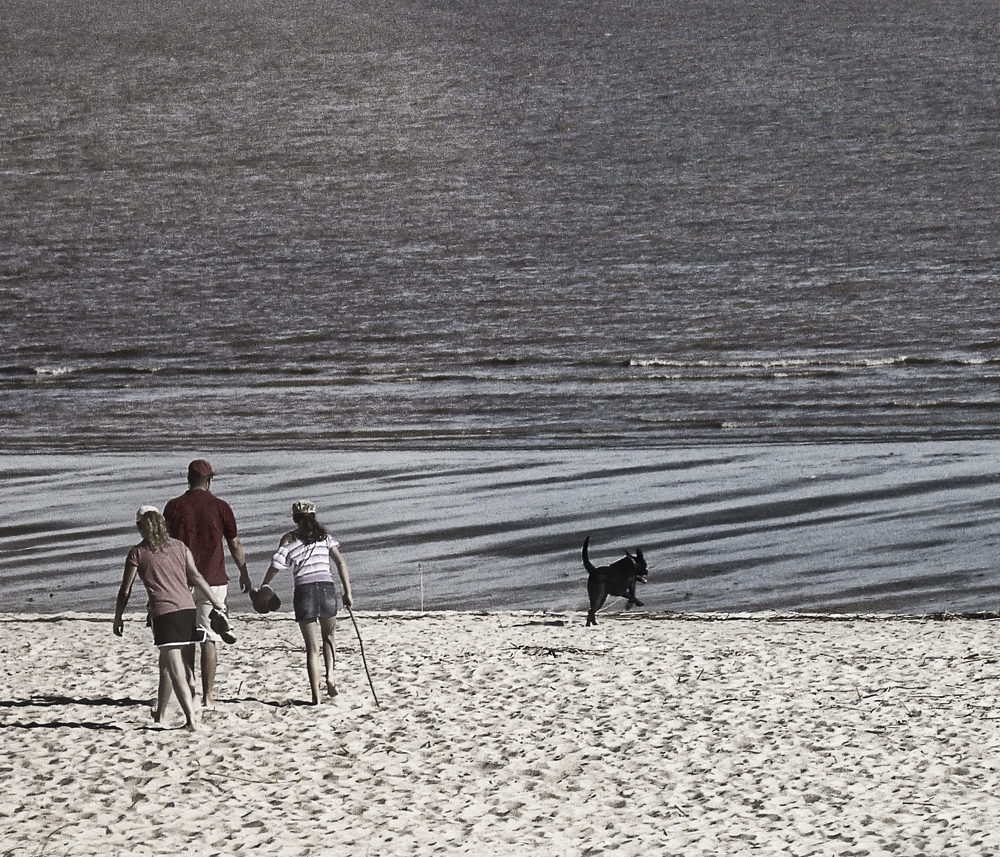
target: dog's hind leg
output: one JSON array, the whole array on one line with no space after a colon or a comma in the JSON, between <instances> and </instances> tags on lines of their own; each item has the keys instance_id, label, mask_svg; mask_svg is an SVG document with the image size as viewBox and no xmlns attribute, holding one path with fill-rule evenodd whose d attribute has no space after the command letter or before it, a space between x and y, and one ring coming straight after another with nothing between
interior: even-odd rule
<instances>
[{"instance_id":1,"label":"dog's hind leg","mask_svg":"<svg viewBox=\"0 0 1000 857\"><path fill-rule=\"evenodd\" d=\"M596 612L603 606L607 599L608 593L606 588L602 581L595 580L595 576L591 576L588 580L588 588L589 607L587 623L587 627L593 626L597 626Z\"/></svg>"},{"instance_id":2,"label":"dog's hind leg","mask_svg":"<svg viewBox=\"0 0 1000 857\"><path fill-rule=\"evenodd\" d=\"M593 586L589 584L588 586L589 608L586 625L588 627L597 625L596 613L600 606L599 601L599 594L594 590Z\"/></svg>"}]
</instances>

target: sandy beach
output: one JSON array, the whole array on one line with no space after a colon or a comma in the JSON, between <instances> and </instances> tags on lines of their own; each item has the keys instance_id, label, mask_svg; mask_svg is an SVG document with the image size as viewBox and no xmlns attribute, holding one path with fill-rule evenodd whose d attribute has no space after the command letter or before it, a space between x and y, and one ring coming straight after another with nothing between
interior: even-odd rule
<instances>
[{"instance_id":1,"label":"sandy beach","mask_svg":"<svg viewBox=\"0 0 1000 857\"><path fill-rule=\"evenodd\" d=\"M261 855L602 854L982 855L1000 852L1000 722L995 621L969 619L805 618L765 613L734 617L636 613L604 614L597 629L586 629L582 613L413 613L356 613L378 702L376 707L350 621L337 629L339 697L318 707L309 706L301 635L290 617L234 616L237 643L220 652L219 710L202 712L200 733L185 733L179 708L171 709L164 728L151 722L149 706L156 689L155 651L139 614L129 614L123 640L112 636L110 616L77 613L52 617L6 614L0 620L3 657L0 855Z\"/></svg>"}]
</instances>

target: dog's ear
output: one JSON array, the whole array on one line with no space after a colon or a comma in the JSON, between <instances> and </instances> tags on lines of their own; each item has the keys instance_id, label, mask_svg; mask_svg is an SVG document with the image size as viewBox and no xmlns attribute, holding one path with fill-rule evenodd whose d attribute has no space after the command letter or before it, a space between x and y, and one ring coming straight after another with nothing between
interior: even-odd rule
<instances>
[{"instance_id":1,"label":"dog's ear","mask_svg":"<svg viewBox=\"0 0 1000 857\"><path fill-rule=\"evenodd\" d=\"M636 558L641 561L644 559L642 549L641 551L641 548L636 550Z\"/></svg>"}]
</instances>

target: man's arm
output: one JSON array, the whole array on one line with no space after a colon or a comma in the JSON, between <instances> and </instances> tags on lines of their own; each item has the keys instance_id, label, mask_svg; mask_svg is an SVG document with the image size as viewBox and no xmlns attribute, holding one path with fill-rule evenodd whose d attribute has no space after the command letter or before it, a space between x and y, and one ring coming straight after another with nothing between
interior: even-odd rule
<instances>
[{"instance_id":1,"label":"man's arm","mask_svg":"<svg viewBox=\"0 0 1000 857\"><path fill-rule=\"evenodd\" d=\"M248 571L245 552L239 537L236 536L231 539L226 539L230 553L240 572L240 588L242 592L248 592L252 586L252 583Z\"/></svg>"}]
</instances>

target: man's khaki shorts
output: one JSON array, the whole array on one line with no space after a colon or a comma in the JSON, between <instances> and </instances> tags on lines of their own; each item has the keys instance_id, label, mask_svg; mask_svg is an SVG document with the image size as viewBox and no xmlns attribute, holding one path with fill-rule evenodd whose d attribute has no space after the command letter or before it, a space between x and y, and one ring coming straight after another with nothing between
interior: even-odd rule
<instances>
[{"instance_id":1,"label":"man's khaki shorts","mask_svg":"<svg viewBox=\"0 0 1000 857\"><path fill-rule=\"evenodd\" d=\"M209 615L213 608L212 602L205 597L197 588L193 593L197 610L197 624L206 632L206 641L221 643L223 639L211 629ZM224 605L229 585L209 586L217 600Z\"/></svg>"}]
</instances>

